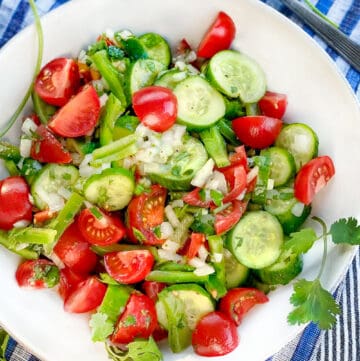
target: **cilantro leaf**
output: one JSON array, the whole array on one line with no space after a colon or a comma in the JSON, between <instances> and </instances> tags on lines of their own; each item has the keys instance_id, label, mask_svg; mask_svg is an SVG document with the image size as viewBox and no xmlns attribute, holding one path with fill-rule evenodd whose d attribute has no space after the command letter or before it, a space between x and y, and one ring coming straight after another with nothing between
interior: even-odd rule
<instances>
[{"instance_id":1,"label":"cilantro leaf","mask_svg":"<svg viewBox=\"0 0 360 361\"><path fill-rule=\"evenodd\" d=\"M118 347L106 345L107 352L110 359L114 361L159 361L163 360L162 355L155 341L151 337L147 340L137 340L132 342L127 345L128 349L127 351L120 350Z\"/></svg>"},{"instance_id":2,"label":"cilantro leaf","mask_svg":"<svg viewBox=\"0 0 360 361\"><path fill-rule=\"evenodd\" d=\"M92 339L94 342L99 341L105 341L107 337L111 335L114 331L114 327L113 322L109 319L107 314L98 312L94 314L93 314L91 318L89 323L92 331Z\"/></svg>"},{"instance_id":3,"label":"cilantro leaf","mask_svg":"<svg viewBox=\"0 0 360 361\"><path fill-rule=\"evenodd\" d=\"M294 292L289 301L296 307L288 316L288 322L291 324L303 324L311 321L317 324L320 329L329 329L336 323L336 315L340 314L340 309L331 294L321 286L320 280L318 278L313 281L309 281L304 279L298 280L294 285Z\"/></svg>"},{"instance_id":4,"label":"cilantro leaf","mask_svg":"<svg viewBox=\"0 0 360 361\"><path fill-rule=\"evenodd\" d=\"M299 255L303 253L305 253L312 247L314 243L317 239L318 238L315 232L312 228L304 228L297 232L291 233L290 235L290 239L284 243L284 247L283 245L284 250L290 250L294 253Z\"/></svg>"},{"instance_id":5,"label":"cilantro leaf","mask_svg":"<svg viewBox=\"0 0 360 361\"><path fill-rule=\"evenodd\" d=\"M357 220L351 216L350 218L344 219L345 218L340 219L331 225L330 232L333 242L337 244L341 243L345 243L353 245L360 245L360 225L357 224Z\"/></svg>"}]
</instances>

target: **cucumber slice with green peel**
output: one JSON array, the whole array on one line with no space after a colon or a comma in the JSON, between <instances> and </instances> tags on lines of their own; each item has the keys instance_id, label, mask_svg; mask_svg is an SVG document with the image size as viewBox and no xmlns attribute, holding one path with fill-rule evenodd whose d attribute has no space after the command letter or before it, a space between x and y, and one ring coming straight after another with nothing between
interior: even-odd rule
<instances>
[{"instance_id":1,"label":"cucumber slice with green peel","mask_svg":"<svg viewBox=\"0 0 360 361\"><path fill-rule=\"evenodd\" d=\"M305 205L298 201L294 196L294 190L291 188L283 187L272 191L273 194L271 199L267 199L264 209L268 212L274 215L278 219L282 226L283 230L285 234L289 234L298 230L301 225L305 222L311 211L311 205Z\"/></svg>"},{"instance_id":2,"label":"cucumber slice with green peel","mask_svg":"<svg viewBox=\"0 0 360 361\"><path fill-rule=\"evenodd\" d=\"M178 117L177 122L181 124L186 125L188 129L201 129L206 128L214 124L225 115L225 102L223 96L214 88L201 76L191 76L180 82L175 88L174 91L178 101Z\"/></svg>"},{"instance_id":3,"label":"cucumber slice with green peel","mask_svg":"<svg viewBox=\"0 0 360 361\"><path fill-rule=\"evenodd\" d=\"M276 140L275 145L282 148L286 149L293 155L295 162L297 172L305 164L313 158L317 156L318 152L318 147L319 141L317 136L315 132L308 125L301 123L295 123L284 126Z\"/></svg>"},{"instance_id":4,"label":"cucumber slice with green peel","mask_svg":"<svg viewBox=\"0 0 360 361\"><path fill-rule=\"evenodd\" d=\"M168 329L168 318L166 314L164 306L161 301L161 294L170 293L184 304L184 318L188 326L191 330L195 329L196 324L201 317L210 312L215 311L214 303L209 293L200 286L196 284L180 284L167 287L159 293L159 301L157 301L156 306L157 315L159 323L166 329Z\"/></svg>"},{"instance_id":5,"label":"cucumber slice with green peel","mask_svg":"<svg viewBox=\"0 0 360 361\"><path fill-rule=\"evenodd\" d=\"M134 176L129 170L122 168L110 168L105 170L99 174L93 175L84 183L84 193L85 197L88 201L97 205L101 208L107 211L114 211L122 209L130 202L135 188Z\"/></svg>"},{"instance_id":6,"label":"cucumber slice with green peel","mask_svg":"<svg viewBox=\"0 0 360 361\"><path fill-rule=\"evenodd\" d=\"M160 72L166 69L163 63L150 59L138 59L131 67L127 75L128 89L128 96L132 96L133 93L144 87L152 85Z\"/></svg>"},{"instance_id":7,"label":"cucumber slice with green peel","mask_svg":"<svg viewBox=\"0 0 360 361\"><path fill-rule=\"evenodd\" d=\"M237 287L243 284L247 279L249 275L249 268L241 264L232 254L229 250L225 249L224 248L225 270L226 284L226 288L229 289Z\"/></svg>"},{"instance_id":8,"label":"cucumber slice with green peel","mask_svg":"<svg viewBox=\"0 0 360 361\"><path fill-rule=\"evenodd\" d=\"M158 78L155 82L154 84L158 86L162 86L167 88L174 89L178 83L179 83L188 77L188 73L185 71L181 71L176 68L174 68L160 74Z\"/></svg>"},{"instance_id":9,"label":"cucumber slice with green peel","mask_svg":"<svg viewBox=\"0 0 360 361\"><path fill-rule=\"evenodd\" d=\"M47 164L38 172L33 181L31 187L31 193L34 199L35 205L41 210L47 209L54 210L61 210L65 203L65 198L59 193L59 190L69 191L78 179L79 177L79 172L77 168L71 165Z\"/></svg>"},{"instance_id":10,"label":"cucumber slice with green peel","mask_svg":"<svg viewBox=\"0 0 360 361\"><path fill-rule=\"evenodd\" d=\"M171 53L169 45L165 39L160 35L156 33L147 33L140 36L139 39L141 43L144 47L148 58L158 61L164 64L165 67L168 67L171 61Z\"/></svg>"},{"instance_id":11,"label":"cucumber slice with green peel","mask_svg":"<svg viewBox=\"0 0 360 361\"><path fill-rule=\"evenodd\" d=\"M153 182L161 185L172 191L190 190L191 186L190 182L194 177L197 171L202 168L208 159L207 153L204 147L200 141L192 137L188 137L183 139L183 144L179 151L170 157L166 164L157 164L155 165L151 164L147 167L145 167L145 171Z\"/></svg>"},{"instance_id":12,"label":"cucumber slice with green peel","mask_svg":"<svg viewBox=\"0 0 360 361\"><path fill-rule=\"evenodd\" d=\"M283 242L283 231L281 225L276 217L265 211L256 211L246 213L228 235L228 248L239 262L251 269L258 269L266 267L275 262L280 255Z\"/></svg>"},{"instance_id":13,"label":"cucumber slice with green peel","mask_svg":"<svg viewBox=\"0 0 360 361\"><path fill-rule=\"evenodd\" d=\"M245 103L255 103L265 94L266 88L266 78L264 73L260 66L251 58L234 50L225 50L219 52L212 57L208 65L206 75L210 82L212 84L221 92L231 98L239 98Z\"/></svg>"},{"instance_id":14,"label":"cucumber slice with green peel","mask_svg":"<svg viewBox=\"0 0 360 361\"><path fill-rule=\"evenodd\" d=\"M140 122L138 118L138 117L130 115L124 115L122 116L116 120L113 131L113 139L114 141L125 137L134 133L136 129Z\"/></svg>"},{"instance_id":15,"label":"cucumber slice with green peel","mask_svg":"<svg viewBox=\"0 0 360 361\"><path fill-rule=\"evenodd\" d=\"M290 152L283 148L275 147L271 147L260 153L262 155L265 151L269 155L270 159L270 179L274 179L274 186L276 187L281 186L285 184L295 175L296 171L296 167L294 158Z\"/></svg>"},{"instance_id":16,"label":"cucumber slice with green peel","mask_svg":"<svg viewBox=\"0 0 360 361\"><path fill-rule=\"evenodd\" d=\"M263 283L270 285L286 285L297 276L301 273L303 266L303 262L302 257L291 252L291 250L286 250L281 253L279 257L275 263L267 267L257 270L256 274Z\"/></svg>"}]
</instances>

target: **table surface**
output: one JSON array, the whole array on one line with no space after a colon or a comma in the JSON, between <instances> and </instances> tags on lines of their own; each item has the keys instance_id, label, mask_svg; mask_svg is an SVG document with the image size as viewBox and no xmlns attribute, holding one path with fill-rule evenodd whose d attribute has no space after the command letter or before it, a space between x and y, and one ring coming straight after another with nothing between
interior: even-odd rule
<instances>
[{"instance_id":1,"label":"table surface","mask_svg":"<svg viewBox=\"0 0 360 361\"><path fill-rule=\"evenodd\" d=\"M360 344L359 297L359 282L360 258L359 250L344 280L336 291L335 296L341 307L342 311L336 326L331 331L321 332L315 325L310 324L300 336L291 342L268 361L309 361L359 361ZM317 1L311 0L314 5L330 19L339 25L341 30L355 41L360 43L360 0L321 0ZM32 21L27 0L0 0L0 48L20 30ZM296 23L315 39L320 46L325 49L350 84L358 100L360 101L360 73L354 69L332 49L328 46L310 29L278 0L261 0L275 8ZM36 361L37 359L17 344L15 340L10 339L6 349L5 356L6 360L17 361ZM69 0L37 0L36 3L40 14L44 14Z\"/></svg>"}]
</instances>

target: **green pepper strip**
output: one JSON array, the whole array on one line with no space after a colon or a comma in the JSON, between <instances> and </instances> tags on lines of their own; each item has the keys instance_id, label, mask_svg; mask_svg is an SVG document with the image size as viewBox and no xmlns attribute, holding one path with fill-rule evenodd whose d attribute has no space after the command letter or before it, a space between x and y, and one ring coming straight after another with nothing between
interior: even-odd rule
<instances>
[{"instance_id":1,"label":"green pepper strip","mask_svg":"<svg viewBox=\"0 0 360 361\"><path fill-rule=\"evenodd\" d=\"M127 148L129 146L135 143L137 139L136 135L133 134L115 141L109 144L103 146L94 150L92 154L93 154L93 158L94 160L98 160L111 156L120 152Z\"/></svg>"},{"instance_id":2,"label":"green pepper strip","mask_svg":"<svg viewBox=\"0 0 360 361\"><path fill-rule=\"evenodd\" d=\"M127 251L136 250L147 250L151 252L155 259L156 260L160 259L159 258L157 248L152 246L135 245L121 244L112 244L114 245L104 246L94 246L96 245L91 246L91 248L94 252L100 256L103 256L108 253L115 252Z\"/></svg>"},{"instance_id":3,"label":"green pepper strip","mask_svg":"<svg viewBox=\"0 0 360 361\"><path fill-rule=\"evenodd\" d=\"M21 158L20 152L19 148L11 144L6 142L0 141L0 158L7 160L12 160L16 162L18 162Z\"/></svg>"},{"instance_id":4,"label":"green pepper strip","mask_svg":"<svg viewBox=\"0 0 360 361\"><path fill-rule=\"evenodd\" d=\"M39 256L37 252L32 250L27 247L22 249L16 249L17 244L11 239L9 237L8 233L0 230L0 244L2 245L10 251L15 253L26 259L37 259Z\"/></svg>"},{"instance_id":5,"label":"green pepper strip","mask_svg":"<svg viewBox=\"0 0 360 361\"><path fill-rule=\"evenodd\" d=\"M146 280L167 283L204 283L208 281L208 276L198 276L194 272L178 271L166 271L154 270L147 275Z\"/></svg>"}]
</instances>

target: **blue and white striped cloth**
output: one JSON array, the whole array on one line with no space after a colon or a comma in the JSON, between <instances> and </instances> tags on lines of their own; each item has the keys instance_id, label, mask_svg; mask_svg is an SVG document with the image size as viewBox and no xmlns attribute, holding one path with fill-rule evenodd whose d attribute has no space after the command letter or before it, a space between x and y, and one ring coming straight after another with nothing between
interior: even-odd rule
<instances>
[{"instance_id":1,"label":"blue and white striped cloth","mask_svg":"<svg viewBox=\"0 0 360 361\"><path fill-rule=\"evenodd\" d=\"M360 305L359 301L360 297L359 283L360 257L358 252L344 280L337 290L335 295L342 309L337 326L326 332L320 332L316 325L310 324L300 336L267 361L360 361ZM360 43L360 0L320 0L314 3L318 9L339 25L341 30L355 41ZM33 21L27 0L0 0L0 48L21 29ZM278 10L299 25L317 41L329 54L344 75L360 101L360 73L350 67L348 63L330 48L293 14L277 0L262 0ZM5 356L7 361L37 361L37 359L11 339L7 347ZM40 15L44 14L69 0L36 0L37 5Z\"/></svg>"}]
</instances>

